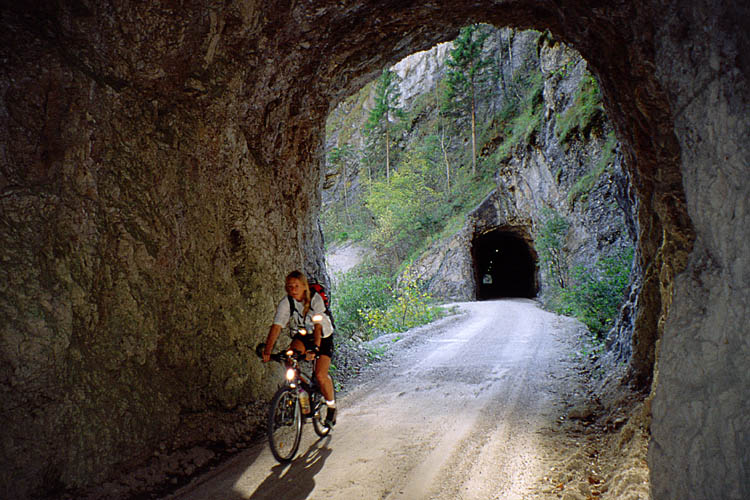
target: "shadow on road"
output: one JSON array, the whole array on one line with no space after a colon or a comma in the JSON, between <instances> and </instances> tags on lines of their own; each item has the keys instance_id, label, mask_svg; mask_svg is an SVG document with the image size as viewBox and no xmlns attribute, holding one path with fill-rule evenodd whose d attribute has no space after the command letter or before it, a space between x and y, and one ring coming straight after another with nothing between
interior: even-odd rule
<instances>
[{"instance_id":1,"label":"shadow on road","mask_svg":"<svg viewBox=\"0 0 750 500\"><path fill-rule=\"evenodd\" d=\"M326 460L332 451L328 446L331 438L327 437L318 440L312 444L305 454L297 457L291 464L278 464L271 468L271 473L256 489L249 497L242 496L237 498L256 500L268 499L273 500L305 500L315 488L315 476L321 471Z\"/></svg>"}]
</instances>

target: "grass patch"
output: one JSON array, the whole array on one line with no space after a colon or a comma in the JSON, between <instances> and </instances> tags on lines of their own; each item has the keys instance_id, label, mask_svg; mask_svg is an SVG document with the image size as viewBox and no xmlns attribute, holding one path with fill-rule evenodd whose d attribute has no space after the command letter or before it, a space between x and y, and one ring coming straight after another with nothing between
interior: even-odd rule
<instances>
[{"instance_id":1,"label":"grass patch","mask_svg":"<svg viewBox=\"0 0 750 500\"><path fill-rule=\"evenodd\" d=\"M592 169L577 180L568 193L567 198L568 205L572 207L578 200L585 201L589 193L603 173L608 169L614 158L617 141L614 133L610 132L602 152L602 156Z\"/></svg>"},{"instance_id":2,"label":"grass patch","mask_svg":"<svg viewBox=\"0 0 750 500\"><path fill-rule=\"evenodd\" d=\"M573 104L564 112L557 117L555 132L561 143L567 148L572 141L577 138L583 139L588 137L591 129L605 117L605 113L600 92L599 86L593 75L586 73L582 78Z\"/></svg>"}]
</instances>

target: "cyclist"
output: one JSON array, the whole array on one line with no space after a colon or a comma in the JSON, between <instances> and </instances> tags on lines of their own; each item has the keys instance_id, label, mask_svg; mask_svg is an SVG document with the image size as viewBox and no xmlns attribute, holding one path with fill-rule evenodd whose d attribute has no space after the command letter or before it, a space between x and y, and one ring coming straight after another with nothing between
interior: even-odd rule
<instances>
[{"instance_id":1,"label":"cyclist","mask_svg":"<svg viewBox=\"0 0 750 500\"><path fill-rule=\"evenodd\" d=\"M263 361L268 362L275 343L284 327L288 327L292 340L289 348L306 355L308 360L313 359L316 354L318 359L315 365L315 375L327 404L326 425L331 426L336 423L336 410L332 380L328 374L333 353L333 327L329 318L325 311L325 305L320 294L312 294L306 277L301 271L293 271L285 278L285 288L287 295L278 304L272 325L269 330L263 355Z\"/></svg>"}]
</instances>

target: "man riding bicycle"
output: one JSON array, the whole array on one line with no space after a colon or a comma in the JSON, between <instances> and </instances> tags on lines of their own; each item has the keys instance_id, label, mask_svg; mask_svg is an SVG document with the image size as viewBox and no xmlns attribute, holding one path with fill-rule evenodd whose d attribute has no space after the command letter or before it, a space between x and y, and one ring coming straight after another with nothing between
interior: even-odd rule
<instances>
[{"instance_id":1,"label":"man riding bicycle","mask_svg":"<svg viewBox=\"0 0 750 500\"><path fill-rule=\"evenodd\" d=\"M325 303L319 294L311 292L307 278L299 271L293 271L286 277L285 286L287 296L279 302L274 318L268 334L263 353L263 361L268 362L275 343L284 327L288 327L293 338L289 348L306 355L309 361L317 355L318 359L315 365L315 375L327 404L326 425L330 427L336 423L336 411L332 379L328 374L333 353L333 326L326 310Z\"/></svg>"}]
</instances>

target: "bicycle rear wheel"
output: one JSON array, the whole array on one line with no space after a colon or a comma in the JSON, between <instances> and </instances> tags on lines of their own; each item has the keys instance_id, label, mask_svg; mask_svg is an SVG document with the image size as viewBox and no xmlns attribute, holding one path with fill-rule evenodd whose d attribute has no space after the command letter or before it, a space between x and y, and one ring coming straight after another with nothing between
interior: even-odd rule
<instances>
[{"instance_id":1,"label":"bicycle rear wheel","mask_svg":"<svg viewBox=\"0 0 750 500\"><path fill-rule=\"evenodd\" d=\"M327 412L327 406L325 402L325 399L319 391L315 391L312 397L312 412L313 410L312 419L313 427L317 435L321 437L324 437L328 435L332 429L325 424L325 420ZM334 384L334 400L335 398L335 382ZM333 382L333 377L331 377L331 378Z\"/></svg>"},{"instance_id":2,"label":"bicycle rear wheel","mask_svg":"<svg viewBox=\"0 0 750 500\"><path fill-rule=\"evenodd\" d=\"M270 448L277 461L284 463L291 461L296 453L299 446L302 428L302 416L297 391L288 387L281 387L274 396L269 410L267 430Z\"/></svg>"}]
</instances>

